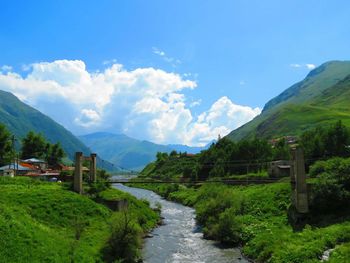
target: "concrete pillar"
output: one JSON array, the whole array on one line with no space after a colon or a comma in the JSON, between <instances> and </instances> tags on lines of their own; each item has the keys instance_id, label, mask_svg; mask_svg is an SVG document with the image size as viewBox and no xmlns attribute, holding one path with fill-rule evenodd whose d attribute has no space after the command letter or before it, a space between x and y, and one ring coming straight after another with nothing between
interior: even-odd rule
<instances>
[{"instance_id":1,"label":"concrete pillar","mask_svg":"<svg viewBox=\"0 0 350 263\"><path fill-rule=\"evenodd\" d=\"M95 183L97 178L96 169L96 156L98 156L94 153L93 152L90 156L90 178L91 182Z\"/></svg>"},{"instance_id":2,"label":"concrete pillar","mask_svg":"<svg viewBox=\"0 0 350 263\"><path fill-rule=\"evenodd\" d=\"M299 147L294 150L292 154L293 158L293 167L290 172L294 174L291 176L292 190L295 190L294 191L293 195L294 195L293 199L295 207L299 213L307 213L309 212L308 201L308 195L306 179L305 168L304 157L303 150ZM294 189L293 188L293 183L295 187L294 188ZM292 181L295 180L294 182Z\"/></svg>"},{"instance_id":3,"label":"concrete pillar","mask_svg":"<svg viewBox=\"0 0 350 263\"><path fill-rule=\"evenodd\" d=\"M82 186L83 180L82 173L82 169L83 153L81 152L76 152L75 159L75 164L74 183L74 191L80 194L84 193L83 192L83 184Z\"/></svg>"},{"instance_id":4,"label":"concrete pillar","mask_svg":"<svg viewBox=\"0 0 350 263\"><path fill-rule=\"evenodd\" d=\"M296 191L296 182L295 165L295 150L294 148L291 152L291 155L292 159L290 165L290 173L291 191L292 195L291 197L291 201L294 206L296 206L296 199L295 195Z\"/></svg>"}]
</instances>

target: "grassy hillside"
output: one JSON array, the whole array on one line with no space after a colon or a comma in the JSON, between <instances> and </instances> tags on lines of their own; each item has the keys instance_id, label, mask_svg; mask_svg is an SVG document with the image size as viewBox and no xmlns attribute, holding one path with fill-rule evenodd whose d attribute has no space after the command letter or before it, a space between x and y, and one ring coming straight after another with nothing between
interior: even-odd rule
<instances>
[{"instance_id":1,"label":"grassy hillside","mask_svg":"<svg viewBox=\"0 0 350 263\"><path fill-rule=\"evenodd\" d=\"M8 178L0 177L0 262L111 262L117 258L129 258L126 262L130 262L130 258L137 255L125 255L121 254L117 255L110 251L113 242L121 247L123 239L117 239L113 234L118 233L118 227L121 228L125 215L120 212L114 212L104 206L93 201L87 197L76 194L57 184L45 183L25 178ZM157 223L158 215L150 209L146 204L127 194L113 189L101 193L101 197L110 200L129 199L128 215L131 219L132 233L133 240L139 240L143 231L147 231ZM136 246L140 245L140 241L130 243L130 245Z\"/></svg>"},{"instance_id":2,"label":"grassy hillside","mask_svg":"<svg viewBox=\"0 0 350 263\"><path fill-rule=\"evenodd\" d=\"M350 109L347 104L350 100L350 62L333 61L324 64L314 70L301 82L294 85L266 104L262 113L250 122L231 132L227 137L234 140L239 140L245 138L251 138L255 136L266 138L277 137L283 135L297 135L306 130L317 125L324 124L326 125L337 120L342 120L344 124L350 126Z\"/></svg>"}]
</instances>

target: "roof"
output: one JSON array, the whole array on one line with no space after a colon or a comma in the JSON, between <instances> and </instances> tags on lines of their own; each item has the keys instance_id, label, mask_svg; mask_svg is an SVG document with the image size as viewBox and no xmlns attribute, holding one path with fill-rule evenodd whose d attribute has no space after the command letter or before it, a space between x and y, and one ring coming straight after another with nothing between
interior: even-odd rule
<instances>
[{"instance_id":1,"label":"roof","mask_svg":"<svg viewBox=\"0 0 350 263\"><path fill-rule=\"evenodd\" d=\"M15 164L11 163L11 164L0 167L0 170L4 171L3 170L13 169L15 166L16 170L23 171L31 171L33 170L27 167L25 167L19 164Z\"/></svg>"},{"instance_id":2,"label":"roof","mask_svg":"<svg viewBox=\"0 0 350 263\"><path fill-rule=\"evenodd\" d=\"M283 169L289 169L292 167L289 165L278 165L278 168Z\"/></svg>"},{"instance_id":3,"label":"roof","mask_svg":"<svg viewBox=\"0 0 350 263\"><path fill-rule=\"evenodd\" d=\"M23 160L23 162L30 163L47 163L45 161L35 158L31 158L29 159Z\"/></svg>"},{"instance_id":4,"label":"roof","mask_svg":"<svg viewBox=\"0 0 350 263\"><path fill-rule=\"evenodd\" d=\"M28 168L32 170L37 170L37 168L31 164L22 162L19 164L24 167Z\"/></svg>"}]
</instances>

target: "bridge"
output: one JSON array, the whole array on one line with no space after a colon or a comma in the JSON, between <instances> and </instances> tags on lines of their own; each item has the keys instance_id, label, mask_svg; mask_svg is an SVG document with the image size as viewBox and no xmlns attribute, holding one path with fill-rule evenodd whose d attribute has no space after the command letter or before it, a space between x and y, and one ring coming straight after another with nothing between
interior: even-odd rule
<instances>
[{"instance_id":1,"label":"bridge","mask_svg":"<svg viewBox=\"0 0 350 263\"><path fill-rule=\"evenodd\" d=\"M127 179L110 180L105 182L112 184L122 184L126 183L137 184L207 184L218 183L222 183L230 185L242 185L259 184L263 184L274 183L280 180L280 178L271 178L269 179L227 179L217 180L195 181L179 181L173 180L161 181L139 180L133 180L131 181Z\"/></svg>"},{"instance_id":2,"label":"bridge","mask_svg":"<svg viewBox=\"0 0 350 263\"><path fill-rule=\"evenodd\" d=\"M292 202L298 213L305 214L309 212L308 198L309 196L309 189L306 180L304 155L303 150L298 147L291 150L292 158L290 168L290 180L292 191ZM246 180L238 179L225 179L201 181L185 181L179 180L167 181L132 180L124 179L125 180L117 179L107 181L107 183L114 184L120 183L122 184L126 183L141 184L173 184L177 183L186 184L199 184L222 183L232 185L268 184L277 182L279 179L268 178L270 179L244 179ZM77 152L75 161L74 190L81 195L83 192L82 165L83 160L90 161L90 181L96 182L96 154L92 154L88 157L84 157L81 152Z\"/></svg>"}]
</instances>

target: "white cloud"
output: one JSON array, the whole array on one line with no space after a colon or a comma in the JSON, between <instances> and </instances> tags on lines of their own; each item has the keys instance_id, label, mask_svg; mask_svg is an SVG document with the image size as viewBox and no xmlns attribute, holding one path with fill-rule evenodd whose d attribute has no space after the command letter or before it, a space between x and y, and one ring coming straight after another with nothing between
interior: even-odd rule
<instances>
[{"instance_id":1,"label":"white cloud","mask_svg":"<svg viewBox=\"0 0 350 263\"><path fill-rule=\"evenodd\" d=\"M117 62L117 60L116 59L112 59L110 60L106 60L102 62L103 65L107 65L116 64Z\"/></svg>"},{"instance_id":2,"label":"white cloud","mask_svg":"<svg viewBox=\"0 0 350 263\"><path fill-rule=\"evenodd\" d=\"M0 70L4 72L7 72L12 71L13 68L11 66L7 65L4 65L0 67Z\"/></svg>"},{"instance_id":3,"label":"white cloud","mask_svg":"<svg viewBox=\"0 0 350 263\"><path fill-rule=\"evenodd\" d=\"M243 106L235 104L227 97L225 96L219 99L213 104L209 110L199 115L197 120L193 124L191 128L187 137L187 141L194 141L198 144L204 145L211 140L217 138L218 135L225 136L231 131L239 127L247 122L251 120L256 116L261 113L261 108L251 108L247 106Z\"/></svg>"},{"instance_id":4,"label":"white cloud","mask_svg":"<svg viewBox=\"0 0 350 263\"><path fill-rule=\"evenodd\" d=\"M294 63L290 64L290 67L295 68L305 68L309 70L312 70L316 68L316 65L314 64L309 63L303 64Z\"/></svg>"},{"instance_id":5,"label":"white cloud","mask_svg":"<svg viewBox=\"0 0 350 263\"><path fill-rule=\"evenodd\" d=\"M261 110L234 104L229 98L223 97L216 101L208 111L202 113L197 117L193 116L190 108L199 104L201 100L194 101L188 105L183 91L197 88L197 83L192 80L185 79L178 74L166 72L162 70L153 68L139 68L129 71L123 68L122 64L112 64L100 72L89 72L84 62L79 60L58 60L53 62L44 62L32 64L27 76L23 77L15 72L0 73L0 89L12 92L22 100L37 108L53 118L75 133L81 134L100 130L115 132L124 132L128 135L136 138L149 140L159 143L184 143L190 145L203 145L220 135L223 136L233 129L243 124L259 114Z\"/></svg>"},{"instance_id":6,"label":"white cloud","mask_svg":"<svg viewBox=\"0 0 350 263\"><path fill-rule=\"evenodd\" d=\"M289 67L298 68L302 67L302 65L296 63L293 63L289 65L291 66Z\"/></svg>"},{"instance_id":7,"label":"white cloud","mask_svg":"<svg viewBox=\"0 0 350 263\"><path fill-rule=\"evenodd\" d=\"M32 69L32 65L31 64L27 65L29 64L22 64L21 67L22 71L30 71Z\"/></svg>"},{"instance_id":8,"label":"white cloud","mask_svg":"<svg viewBox=\"0 0 350 263\"><path fill-rule=\"evenodd\" d=\"M196 100L190 103L190 104L191 109L193 107L199 106L202 102L202 100L200 99L198 100Z\"/></svg>"},{"instance_id":9,"label":"white cloud","mask_svg":"<svg viewBox=\"0 0 350 263\"><path fill-rule=\"evenodd\" d=\"M81 111L81 115L78 117L74 119L75 123L76 123L81 126L84 127L88 128L93 126L97 126L101 120L101 115L100 117L99 113L94 110L90 109L82 109Z\"/></svg>"},{"instance_id":10,"label":"white cloud","mask_svg":"<svg viewBox=\"0 0 350 263\"><path fill-rule=\"evenodd\" d=\"M312 64L306 64L306 67L310 70L312 70L316 68L316 65Z\"/></svg>"},{"instance_id":11,"label":"white cloud","mask_svg":"<svg viewBox=\"0 0 350 263\"><path fill-rule=\"evenodd\" d=\"M152 49L153 53L159 56L166 62L170 64L174 67L179 66L177 65L181 64L181 60L168 56L167 56L165 52L161 50L156 47L153 47Z\"/></svg>"}]
</instances>

